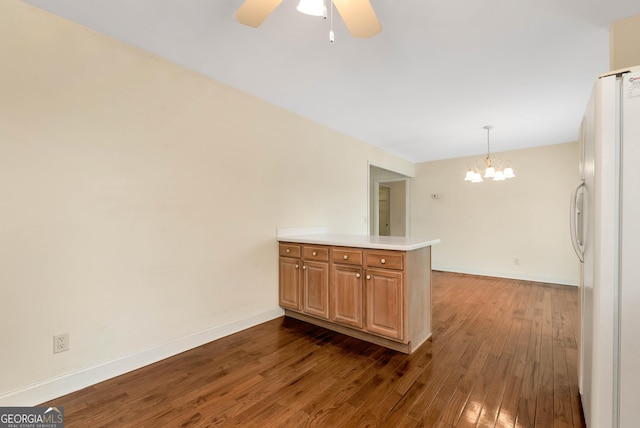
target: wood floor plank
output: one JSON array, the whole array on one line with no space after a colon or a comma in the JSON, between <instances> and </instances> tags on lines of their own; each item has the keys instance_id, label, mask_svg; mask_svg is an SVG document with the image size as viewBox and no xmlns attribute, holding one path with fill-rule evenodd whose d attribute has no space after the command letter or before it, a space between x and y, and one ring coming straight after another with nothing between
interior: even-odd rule
<instances>
[{"instance_id":1,"label":"wood floor plank","mask_svg":"<svg viewBox=\"0 0 640 428\"><path fill-rule=\"evenodd\" d=\"M476 426L483 410L488 392L499 365L500 355L497 349L502 349L504 345L510 326L505 316L505 311L502 302L508 303L510 301L505 293L502 282L495 282L496 289L495 292L488 300L483 301L484 305L493 304L494 310L486 320L492 322L490 329L491 334L487 336L489 348L487 353L483 358L484 363L473 384L472 389L464 408L461 413L456 426L465 427Z\"/></svg>"},{"instance_id":2,"label":"wood floor plank","mask_svg":"<svg viewBox=\"0 0 640 428\"><path fill-rule=\"evenodd\" d=\"M536 401L536 427L548 427L553 426L553 339L552 317L551 296L552 292L549 287L545 287L543 296L542 337L541 339L538 393Z\"/></svg>"},{"instance_id":3,"label":"wood floor plank","mask_svg":"<svg viewBox=\"0 0 640 428\"><path fill-rule=\"evenodd\" d=\"M493 334L501 328L502 320L496 316L499 308L495 307L487 312L479 311L480 314L485 313L484 319L480 320L476 320L476 324L481 326L469 340L469 344L462 359L457 363L466 369L452 396L444 410L441 420L450 425L455 425L460 418L466 406L474 388L481 376L482 370L487 357L495 345L496 336Z\"/></svg>"},{"instance_id":4,"label":"wood floor plank","mask_svg":"<svg viewBox=\"0 0 640 428\"><path fill-rule=\"evenodd\" d=\"M279 318L107 381L42 404L64 406L66 427L179 427L415 427L584 427L577 386L577 344L578 320L576 288L549 284L434 271L432 285L433 337L412 355L407 355L289 318Z\"/></svg>"},{"instance_id":5,"label":"wood floor plank","mask_svg":"<svg viewBox=\"0 0 640 428\"><path fill-rule=\"evenodd\" d=\"M527 348L531 334L532 322L528 317L533 311L533 287L528 284L520 284L522 290L522 297L521 302L517 311L514 315L517 320L521 321L521 328L517 341L513 341L515 345L513 362L509 373L507 385L505 389L504 398L501 405L496 424L501 427L512 427L516 425L519 401L523 383L526 363Z\"/></svg>"},{"instance_id":6,"label":"wood floor plank","mask_svg":"<svg viewBox=\"0 0 640 428\"><path fill-rule=\"evenodd\" d=\"M565 342L561 312L560 300L557 289L552 289L552 310L553 340L553 399L554 405L553 414L554 426L573 426L573 419L569 379L565 346Z\"/></svg>"},{"instance_id":7,"label":"wood floor plank","mask_svg":"<svg viewBox=\"0 0 640 428\"><path fill-rule=\"evenodd\" d=\"M571 399L571 407L572 419L575 425L581 424L585 424L582 412L578 387L578 372L574 369L578 364L578 340L577 335L579 331L579 313L576 311L578 299L578 293L572 293L572 289L562 288L558 290L560 298L561 307L560 312L562 319L563 330L567 367L568 381Z\"/></svg>"}]
</instances>

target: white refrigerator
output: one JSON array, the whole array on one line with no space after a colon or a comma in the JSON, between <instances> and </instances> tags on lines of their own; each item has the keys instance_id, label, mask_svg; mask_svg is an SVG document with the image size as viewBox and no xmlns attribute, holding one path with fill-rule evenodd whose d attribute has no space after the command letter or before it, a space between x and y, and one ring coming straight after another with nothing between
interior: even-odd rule
<instances>
[{"instance_id":1,"label":"white refrigerator","mask_svg":"<svg viewBox=\"0 0 640 428\"><path fill-rule=\"evenodd\" d=\"M572 198L571 209L571 234L574 248L581 262L580 305L581 321L578 346L579 386L586 425L590 428L628 428L640 426L640 66L601 76L594 86L580 129L580 167L581 181Z\"/></svg>"}]
</instances>

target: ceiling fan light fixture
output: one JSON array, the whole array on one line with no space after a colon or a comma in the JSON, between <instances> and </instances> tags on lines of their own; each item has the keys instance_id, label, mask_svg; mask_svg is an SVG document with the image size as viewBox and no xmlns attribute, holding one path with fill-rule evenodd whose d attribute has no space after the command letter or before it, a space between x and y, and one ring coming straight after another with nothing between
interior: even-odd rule
<instances>
[{"instance_id":1,"label":"ceiling fan light fixture","mask_svg":"<svg viewBox=\"0 0 640 428\"><path fill-rule=\"evenodd\" d=\"M300 1L297 7L297 10L302 13L313 16L317 16L321 17L326 16L326 9L324 4L324 0L300 0Z\"/></svg>"},{"instance_id":2,"label":"ceiling fan light fixture","mask_svg":"<svg viewBox=\"0 0 640 428\"><path fill-rule=\"evenodd\" d=\"M383 29L369 0L298 0L297 10L305 14L327 18L329 9L333 12L334 6L339 14L351 35L356 38L369 38L379 33ZM259 27L276 8L281 4L284 0L245 0L236 12L236 18L239 23L252 27ZM332 41L335 36L330 36Z\"/></svg>"}]
</instances>

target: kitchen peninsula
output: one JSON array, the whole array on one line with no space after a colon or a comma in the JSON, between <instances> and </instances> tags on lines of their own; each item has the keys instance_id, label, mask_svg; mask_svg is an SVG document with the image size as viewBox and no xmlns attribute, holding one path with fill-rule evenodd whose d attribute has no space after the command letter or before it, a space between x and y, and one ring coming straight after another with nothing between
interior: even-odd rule
<instances>
[{"instance_id":1,"label":"kitchen peninsula","mask_svg":"<svg viewBox=\"0 0 640 428\"><path fill-rule=\"evenodd\" d=\"M309 235L279 237L279 304L285 311L285 315L406 353L411 353L431 336L431 246L440 242L439 238L431 240L404 237L354 235L315 234Z\"/></svg>"}]
</instances>

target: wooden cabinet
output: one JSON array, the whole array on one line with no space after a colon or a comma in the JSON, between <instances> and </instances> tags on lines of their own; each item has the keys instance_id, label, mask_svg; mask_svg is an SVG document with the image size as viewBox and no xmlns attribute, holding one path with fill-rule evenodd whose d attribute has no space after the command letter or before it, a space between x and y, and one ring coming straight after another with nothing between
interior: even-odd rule
<instances>
[{"instance_id":1,"label":"wooden cabinet","mask_svg":"<svg viewBox=\"0 0 640 428\"><path fill-rule=\"evenodd\" d=\"M317 246L304 246L302 251L302 255L303 259L313 261L321 261L328 262L329 258L329 248L325 247Z\"/></svg>"},{"instance_id":2,"label":"wooden cabinet","mask_svg":"<svg viewBox=\"0 0 640 428\"><path fill-rule=\"evenodd\" d=\"M403 253L394 252L368 251L340 248L333 250L330 287L332 300L331 309L331 320L335 322L394 339L402 340L404 331L403 326L404 306L403 308L404 285L402 273L394 270L384 269L363 269L363 252L367 261L366 266L386 266L397 269L403 269Z\"/></svg>"},{"instance_id":3,"label":"wooden cabinet","mask_svg":"<svg viewBox=\"0 0 640 428\"><path fill-rule=\"evenodd\" d=\"M300 281L300 260L290 258L280 257L279 268L279 303L281 307L296 310L301 310Z\"/></svg>"},{"instance_id":4,"label":"wooden cabinet","mask_svg":"<svg viewBox=\"0 0 640 428\"><path fill-rule=\"evenodd\" d=\"M320 317L325 319L329 319L329 266L327 262L320 262L303 260L303 304L302 311L310 315Z\"/></svg>"},{"instance_id":5,"label":"wooden cabinet","mask_svg":"<svg viewBox=\"0 0 640 428\"><path fill-rule=\"evenodd\" d=\"M296 245L281 245L280 246L279 271L279 303L281 307L296 310L301 310L302 306L301 289L301 273L300 246Z\"/></svg>"},{"instance_id":6,"label":"wooden cabinet","mask_svg":"<svg viewBox=\"0 0 640 428\"><path fill-rule=\"evenodd\" d=\"M331 259L333 263L347 264L352 265L363 265L363 250L351 248L337 247L336 248L332 248L331 252L332 256Z\"/></svg>"},{"instance_id":7,"label":"wooden cabinet","mask_svg":"<svg viewBox=\"0 0 640 428\"><path fill-rule=\"evenodd\" d=\"M404 352L410 353L431 336L431 306L430 299L431 259L430 246L408 251L385 250L338 246L301 245L282 243L280 250L280 303L287 315ZM289 264L289 259L298 261L297 268L295 264Z\"/></svg>"},{"instance_id":8,"label":"wooden cabinet","mask_svg":"<svg viewBox=\"0 0 640 428\"><path fill-rule=\"evenodd\" d=\"M299 259L301 255L300 247L299 245L291 244L280 244L279 249L279 253L281 257L288 257L295 258Z\"/></svg>"},{"instance_id":9,"label":"wooden cabinet","mask_svg":"<svg viewBox=\"0 0 640 428\"><path fill-rule=\"evenodd\" d=\"M403 326L404 322L404 291L403 274L397 271L378 269L368 269L366 276L366 330L373 333L401 340L403 339L404 330Z\"/></svg>"},{"instance_id":10,"label":"wooden cabinet","mask_svg":"<svg viewBox=\"0 0 640 428\"><path fill-rule=\"evenodd\" d=\"M369 268L380 268L402 270L404 269L404 252L392 251L381 251L376 250L374 251L366 251L366 263Z\"/></svg>"},{"instance_id":11,"label":"wooden cabinet","mask_svg":"<svg viewBox=\"0 0 640 428\"><path fill-rule=\"evenodd\" d=\"M332 266L330 281L331 301L331 320L337 323L360 329L364 328L364 300L363 275L361 267L334 263Z\"/></svg>"},{"instance_id":12,"label":"wooden cabinet","mask_svg":"<svg viewBox=\"0 0 640 428\"><path fill-rule=\"evenodd\" d=\"M280 244L279 273L279 304L283 308L302 312L311 316L329 319L329 252L327 247L304 246L288 244Z\"/></svg>"},{"instance_id":13,"label":"wooden cabinet","mask_svg":"<svg viewBox=\"0 0 640 428\"><path fill-rule=\"evenodd\" d=\"M309 315L329 320L329 249L324 246L302 246L302 253L303 272L302 285L303 300L302 311Z\"/></svg>"},{"instance_id":14,"label":"wooden cabinet","mask_svg":"<svg viewBox=\"0 0 640 428\"><path fill-rule=\"evenodd\" d=\"M405 305L404 292L405 288L403 272L405 263L405 252L393 251L370 250L366 252L366 264L368 268L366 272L366 328L369 332L400 340L404 340L404 321Z\"/></svg>"},{"instance_id":15,"label":"wooden cabinet","mask_svg":"<svg viewBox=\"0 0 640 428\"><path fill-rule=\"evenodd\" d=\"M331 303L331 320L336 323L359 329L364 329L364 291L363 270L362 266L363 262L363 252L361 249L338 247L333 247L331 250L331 274L330 281Z\"/></svg>"}]
</instances>

